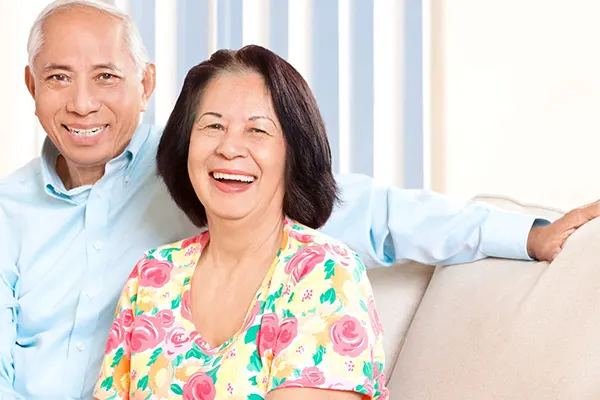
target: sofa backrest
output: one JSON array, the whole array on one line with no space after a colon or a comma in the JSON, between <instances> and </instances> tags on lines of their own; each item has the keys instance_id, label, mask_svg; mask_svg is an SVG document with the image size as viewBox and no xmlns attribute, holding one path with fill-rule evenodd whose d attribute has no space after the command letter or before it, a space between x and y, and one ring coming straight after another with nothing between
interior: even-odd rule
<instances>
[{"instance_id":1,"label":"sofa backrest","mask_svg":"<svg viewBox=\"0 0 600 400\"><path fill-rule=\"evenodd\" d=\"M552 263L489 259L466 265L437 268L412 323L389 384L393 399L457 399L463 400L476 399L531 400L574 399L600 399L600 347L595 344L600 336L600 219L596 219L575 232L565 245L559 257ZM534 212L557 218L561 213L550 209L528 209ZM509 202L512 209L527 208L501 198L498 204Z\"/></svg>"},{"instance_id":2,"label":"sofa backrest","mask_svg":"<svg viewBox=\"0 0 600 400\"><path fill-rule=\"evenodd\" d=\"M385 372L388 379L396 362L406 334L428 285L434 271L434 267L413 263L405 263L386 268L378 268L369 270L368 275L373 288L375 299L381 322L384 328L384 340L386 359Z\"/></svg>"}]
</instances>

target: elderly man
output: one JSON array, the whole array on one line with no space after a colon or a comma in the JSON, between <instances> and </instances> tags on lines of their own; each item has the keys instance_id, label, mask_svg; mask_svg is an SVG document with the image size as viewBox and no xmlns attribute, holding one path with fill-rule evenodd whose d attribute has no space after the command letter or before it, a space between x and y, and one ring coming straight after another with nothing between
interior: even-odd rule
<instances>
[{"instance_id":1,"label":"elderly man","mask_svg":"<svg viewBox=\"0 0 600 400\"><path fill-rule=\"evenodd\" d=\"M67 0L48 5L33 25L28 43L29 63L25 71L25 83L35 102L36 115L48 135L41 156L0 182L0 193L0 398L36 399L91 398L118 295L136 262L148 248L194 235L197 230L171 200L155 173L155 151L161 132L158 127L139 125L140 114L145 108L155 86L155 66L149 63L138 32L126 13L97 0ZM573 211L554 223L471 203L456 203L432 193L376 187L368 176L338 176L343 202L323 230L348 244L361 254L370 268L408 260L441 265L472 261L488 256L509 258L551 260L567 238L579 226L598 215L598 206L592 205Z\"/></svg>"}]
</instances>

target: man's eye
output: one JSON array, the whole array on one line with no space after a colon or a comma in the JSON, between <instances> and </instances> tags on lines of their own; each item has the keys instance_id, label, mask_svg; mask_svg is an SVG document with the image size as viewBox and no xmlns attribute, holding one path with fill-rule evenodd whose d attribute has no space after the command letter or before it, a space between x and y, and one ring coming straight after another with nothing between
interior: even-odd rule
<instances>
[{"instance_id":1,"label":"man's eye","mask_svg":"<svg viewBox=\"0 0 600 400\"><path fill-rule=\"evenodd\" d=\"M108 73L103 73L99 75L98 79L103 80L110 80L116 77L115 75Z\"/></svg>"},{"instance_id":2,"label":"man's eye","mask_svg":"<svg viewBox=\"0 0 600 400\"><path fill-rule=\"evenodd\" d=\"M55 74L48 77L48 80L61 81L61 82L64 81L68 80L68 77L64 74Z\"/></svg>"}]
</instances>

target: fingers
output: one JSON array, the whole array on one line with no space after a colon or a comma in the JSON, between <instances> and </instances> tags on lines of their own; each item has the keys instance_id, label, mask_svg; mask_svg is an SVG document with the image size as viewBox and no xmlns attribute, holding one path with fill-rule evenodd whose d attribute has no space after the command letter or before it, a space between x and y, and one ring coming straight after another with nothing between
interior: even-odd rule
<instances>
[{"instance_id":1,"label":"fingers","mask_svg":"<svg viewBox=\"0 0 600 400\"><path fill-rule=\"evenodd\" d=\"M565 230L575 229L592 220L600 215L600 201L598 201L587 205L570 211L555 223Z\"/></svg>"},{"instance_id":2,"label":"fingers","mask_svg":"<svg viewBox=\"0 0 600 400\"><path fill-rule=\"evenodd\" d=\"M599 216L600 216L600 200L595 202L587 205L582 208L582 213L586 219L586 221L585 222L589 221Z\"/></svg>"},{"instance_id":3,"label":"fingers","mask_svg":"<svg viewBox=\"0 0 600 400\"><path fill-rule=\"evenodd\" d=\"M600 216L600 200L570 211L550 225L543 227L532 228L537 230L535 235L531 236L532 240L531 247L528 243L528 252L534 255L537 260L553 262L562 250L567 239L580 227L586 223Z\"/></svg>"}]
</instances>

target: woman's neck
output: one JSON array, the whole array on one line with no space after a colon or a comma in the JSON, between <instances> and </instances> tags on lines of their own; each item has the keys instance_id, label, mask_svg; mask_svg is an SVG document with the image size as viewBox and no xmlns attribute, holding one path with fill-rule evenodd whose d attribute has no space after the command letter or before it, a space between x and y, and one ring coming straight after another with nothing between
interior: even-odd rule
<instances>
[{"instance_id":1,"label":"woman's neck","mask_svg":"<svg viewBox=\"0 0 600 400\"><path fill-rule=\"evenodd\" d=\"M262 215L256 218L246 218L239 220L224 220L220 218L209 218L208 225L210 233L210 241L207 252L216 265L228 268L237 266L241 260L273 257L273 253L277 251L281 245L284 222L284 216L280 213L271 213L271 215Z\"/></svg>"}]
</instances>

